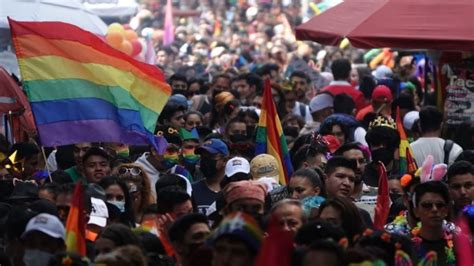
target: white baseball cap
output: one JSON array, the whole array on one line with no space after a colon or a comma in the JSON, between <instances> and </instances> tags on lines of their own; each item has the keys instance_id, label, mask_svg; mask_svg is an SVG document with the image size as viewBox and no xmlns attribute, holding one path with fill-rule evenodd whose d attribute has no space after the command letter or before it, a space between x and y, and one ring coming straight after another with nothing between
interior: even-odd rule
<instances>
[{"instance_id":1,"label":"white baseball cap","mask_svg":"<svg viewBox=\"0 0 474 266\"><path fill-rule=\"evenodd\" d=\"M309 104L309 106L311 113L313 113L324 109L329 107L333 107L333 97L329 94L325 93L321 93L312 98Z\"/></svg>"},{"instance_id":2,"label":"white baseball cap","mask_svg":"<svg viewBox=\"0 0 474 266\"><path fill-rule=\"evenodd\" d=\"M101 199L96 198L92 197L91 200L91 209L90 217L88 223L88 224L92 224L97 225L101 227L105 227L107 224L107 220L109 216L107 207L104 201Z\"/></svg>"},{"instance_id":3,"label":"white baseball cap","mask_svg":"<svg viewBox=\"0 0 474 266\"><path fill-rule=\"evenodd\" d=\"M29 220L25 230L21 237L25 238L30 232L37 231L41 232L53 238L62 239L64 242L66 238L65 235L65 229L59 218L53 215L45 213L41 213Z\"/></svg>"},{"instance_id":4,"label":"white baseball cap","mask_svg":"<svg viewBox=\"0 0 474 266\"><path fill-rule=\"evenodd\" d=\"M411 111L407 113L406 113L403 119L403 125L405 129L412 130L413 128L413 126L416 120L419 119L419 112L417 111Z\"/></svg>"},{"instance_id":5,"label":"white baseball cap","mask_svg":"<svg viewBox=\"0 0 474 266\"><path fill-rule=\"evenodd\" d=\"M233 157L233 158L227 161L225 168L225 174L228 178L238 173L250 174L250 163L245 158L241 157Z\"/></svg>"}]
</instances>

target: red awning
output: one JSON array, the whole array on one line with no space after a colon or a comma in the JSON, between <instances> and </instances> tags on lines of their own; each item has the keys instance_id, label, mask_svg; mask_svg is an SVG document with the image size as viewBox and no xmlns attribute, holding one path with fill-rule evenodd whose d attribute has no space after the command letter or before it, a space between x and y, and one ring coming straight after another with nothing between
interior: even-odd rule
<instances>
[{"instance_id":1,"label":"red awning","mask_svg":"<svg viewBox=\"0 0 474 266\"><path fill-rule=\"evenodd\" d=\"M346 0L346 1L328 10L296 28L296 37L300 40L308 40L328 45L338 45L343 38L347 37L353 46L361 48L374 48L387 47L411 49L428 49L474 51L474 0Z\"/></svg>"}]
</instances>

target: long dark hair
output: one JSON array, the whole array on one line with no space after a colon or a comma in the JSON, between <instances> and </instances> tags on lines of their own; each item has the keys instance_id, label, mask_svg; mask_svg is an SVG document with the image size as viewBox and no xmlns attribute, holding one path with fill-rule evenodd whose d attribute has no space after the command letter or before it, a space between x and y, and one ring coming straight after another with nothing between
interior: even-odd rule
<instances>
[{"instance_id":1,"label":"long dark hair","mask_svg":"<svg viewBox=\"0 0 474 266\"><path fill-rule=\"evenodd\" d=\"M99 183L100 186L105 190L109 187L113 185L118 185L122 190L124 194L125 200L125 212L121 214L120 221L122 223L133 228L134 226L135 228L135 218L134 216L132 200L129 193L127 185L123 182L116 176L110 176L102 179Z\"/></svg>"},{"instance_id":2,"label":"long dark hair","mask_svg":"<svg viewBox=\"0 0 474 266\"><path fill-rule=\"evenodd\" d=\"M341 218L342 222L341 227L345 232L349 240L352 241L356 235L360 235L363 231L365 226L361 216L357 208L348 198L336 196L336 197L329 199L322 203L319 209L319 214L321 214L323 210L327 207L331 207L335 208L341 212Z\"/></svg>"}]
</instances>

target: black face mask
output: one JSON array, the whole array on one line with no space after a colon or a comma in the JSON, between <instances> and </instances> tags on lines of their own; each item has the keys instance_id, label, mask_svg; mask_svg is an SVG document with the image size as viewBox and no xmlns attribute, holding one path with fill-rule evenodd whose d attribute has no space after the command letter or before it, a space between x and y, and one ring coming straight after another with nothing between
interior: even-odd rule
<instances>
[{"instance_id":1,"label":"black face mask","mask_svg":"<svg viewBox=\"0 0 474 266\"><path fill-rule=\"evenodd\" d=\"M397 201L401 196L400 194L396 193L389 193L389 196L392 202L393 203Z\"/></svg>"},{"instance_id":2,"label":"black face mask","mask_svg":"<svg viewBox=\"0 0 474 266\"><path fill-rule=\"evenodd\" d=\"M284 131L283 129L285 135L287 136L296 137L294 138L298 137L299 133L299 128L297 127L292 126L288 126L284 128Z\"/></svg>"},{"instance_id":3,"label":"black face mask","mask_svg":"<svg viewBox=\"0 0 474 266\"><path fill-rule=\"evenodd\" d=\"M390 149L384 147L372 151L372 161L375 162L381 161L386 167L394 160L393 155L394 151Z\"/></svg>"},{"instance_id":4,"label":"black face mask","mask_svg":"<svg viewBox=\"0 0 474 266\"><path fill-rule=\"evenodd\" d=\"M217 161L215 160L209 159L205 159L201 158L200 163L200 169L203 174L206 178L212 178L216 175L217 171L217 165L216 167Z\"/></svg>"},{"instance_id":5,"label":"black face mask","mask_svg":"<svg viewBox=\"0 0 474 266\"><path fill-rule=\"evenodd\" d=\"M254 126L247 126L246 128L247 132L247 135L248 139L253 139L255 132L256 127Z\"/></svg>"},{"instance_id":6,"label":"black face mask","mask_svg":"<svg viewBox=\"0 0 474 266\"><path fill-rule=\"evenodd\" d=\"M230 135L229 138L232 143L243 142L247 141L248 139L246 135L242 134L232 134L234 135Z\"/></svg>"}]
</instances>

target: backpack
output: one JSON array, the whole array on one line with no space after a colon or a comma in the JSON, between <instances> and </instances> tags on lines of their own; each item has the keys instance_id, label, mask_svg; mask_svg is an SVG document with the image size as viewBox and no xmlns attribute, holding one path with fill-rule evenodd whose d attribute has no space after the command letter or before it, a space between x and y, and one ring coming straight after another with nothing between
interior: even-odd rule
<instances>
[{"instance_id":1,"label":"backpack","mask_svg":"<svg viewBox=\"0 0 474 266\"><path fill-rule=\"evenodd\" d=\"M448 165L449 163L449 156L454 144L453 140L447 139L444 144L443 151L444 149L444 164Z\"/></svg>"},{"instance_id":2,"label":"backpack","mask_svg":"<svg viewBox=\"0 0 474 266\"><path fill-rule=\"evenodd\" d=\"M306 105L302 103L301 102L299 106L300 112L300 114L303 119L306 119Z\"/></svg>"}]
</instances>

